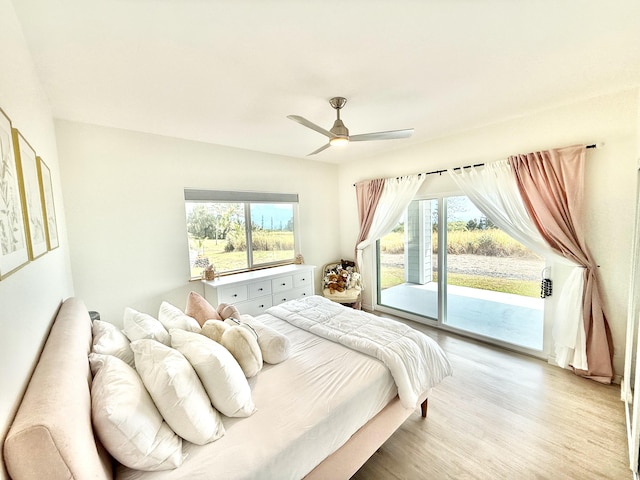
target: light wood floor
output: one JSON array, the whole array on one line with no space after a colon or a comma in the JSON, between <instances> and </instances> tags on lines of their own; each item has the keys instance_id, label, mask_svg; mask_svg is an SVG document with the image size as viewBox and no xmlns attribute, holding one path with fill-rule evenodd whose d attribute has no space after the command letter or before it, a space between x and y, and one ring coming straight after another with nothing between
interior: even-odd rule
<instances>
[{"instance_id":1,"label":"light wood floor","mask_svg":"<svg viewBox=\"0 0 640 480\"><path fill-rule=\"evenodd\" d=\"M422 420L418 409L352 478L357 480L492 479L633 479L628 463L624 407L620 400L619 385L607 386L577 377L572 373L533 358L509 352L451 334L411 323L436 340L446 352L453 366L454 374L434 389L430 398L427 418Z\"/></svg>"}]
</instances>

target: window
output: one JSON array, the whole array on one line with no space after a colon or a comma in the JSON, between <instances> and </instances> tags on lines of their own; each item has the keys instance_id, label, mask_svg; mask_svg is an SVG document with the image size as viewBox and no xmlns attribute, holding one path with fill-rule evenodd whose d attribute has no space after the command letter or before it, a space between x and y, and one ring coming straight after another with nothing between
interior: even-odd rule
<instances>
[{"instance_id":1,"label":"window","mask_svg":"<svg viewBox=\"0 0 640 480\"><path fill-rule=\"evenodd\" d=\"M191 278L199 278L206 267L213 264L217 273L224 274L245 271L290 263L293 263L297 251L295 226L297 214L298 194L283 194L185 189L185 199L186 221L189 246L189 262Z\"/></svg>"}]
</instances>

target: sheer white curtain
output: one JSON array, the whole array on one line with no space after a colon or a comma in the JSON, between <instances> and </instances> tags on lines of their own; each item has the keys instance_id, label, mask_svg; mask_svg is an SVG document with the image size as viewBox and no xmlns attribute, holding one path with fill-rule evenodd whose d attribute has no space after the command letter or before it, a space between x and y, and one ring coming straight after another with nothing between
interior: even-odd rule
<instances>
[{"instance_id":1,"label":"sheer white curtain","mask_svg":"<svg viewBox=\"0 0 640 480\"><path fill-rule=\"evenodd\" d=\"M375 212L367 238L362 241L356 246L357 254L357 259L360 269L362 261L362 251L378 239L389 233L398 222L402 216L404 211L415 196L418 190L424 181L424 175L419 174L389 179L385 179L383 190Z\"/></svg>"},{"instance_id":2,"label":"sheer white curtain","mask_svg":"<svg viewBox=\"0 0 640 480\"><path fill-rule=\"evenodd\" d=\"M563 368L571 364L576 368L587 369L585 333L582 311L582 297L584 277L582 267L554 253L540 234L527 212L520 194L509 162L505 160L490 163L478 168L474 167L448 171L451 177L476 206L481 211L499 227L522 244L551 261L575 267L565 282L560 294L562 301L558 303L553 324L553 336L555 345L556 361Z\"/></svg>"}]
</instances>

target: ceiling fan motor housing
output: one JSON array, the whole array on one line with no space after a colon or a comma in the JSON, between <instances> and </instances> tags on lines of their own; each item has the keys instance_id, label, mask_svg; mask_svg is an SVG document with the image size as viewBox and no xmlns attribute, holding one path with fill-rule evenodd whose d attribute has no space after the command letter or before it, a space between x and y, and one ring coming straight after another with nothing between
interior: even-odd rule
<instances>
[{"instance_id":1,"label":"ceiling fan motor housing","mask_svg":"<svg viewBox=\"0 0 640 480\"><path fill-rule=\"evenodd\" d=\"M344 137L348 137L349 135L349 131L342 121L341 119L336 119L334 123L332 129L331 127L330 132L337 136Z\"/></svg>"}]
</instances>

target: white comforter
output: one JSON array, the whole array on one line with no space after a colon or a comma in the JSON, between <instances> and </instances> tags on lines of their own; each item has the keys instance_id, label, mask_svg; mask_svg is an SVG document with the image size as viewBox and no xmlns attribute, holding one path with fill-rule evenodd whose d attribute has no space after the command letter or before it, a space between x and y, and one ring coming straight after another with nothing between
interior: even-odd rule
<instances>
[{"instance_id":1,"label":"white comforter","mask_svg":"<svg viewBox=\"0 0 640 480\"><path fill-rule=\"evenodd\" d=\"M452 374L452 368L446 356L438 344L429 337L403 323L379 317L369 313L348 308L319 296L310 296L271 307L265 312L310 332L376 358L384 363L390 371L397 386L400 402L407 408L415 408L420 395L439 383L447 376Z\"/></svg>"}]
</instances>

